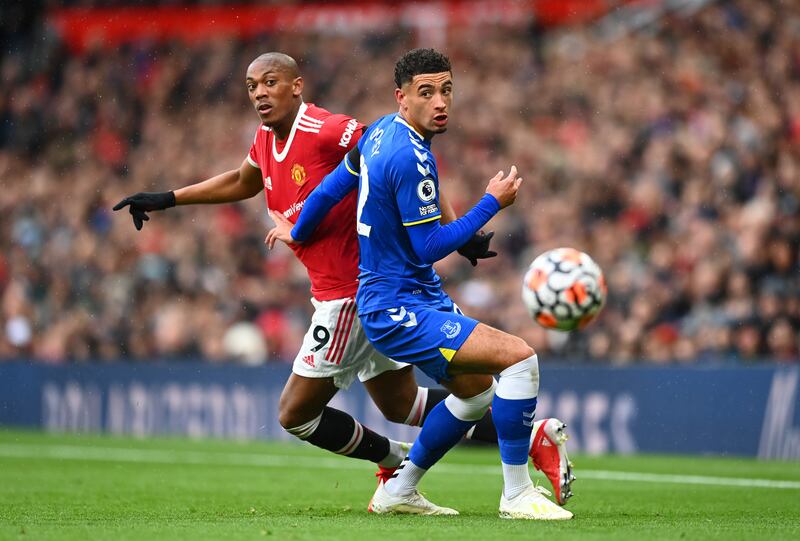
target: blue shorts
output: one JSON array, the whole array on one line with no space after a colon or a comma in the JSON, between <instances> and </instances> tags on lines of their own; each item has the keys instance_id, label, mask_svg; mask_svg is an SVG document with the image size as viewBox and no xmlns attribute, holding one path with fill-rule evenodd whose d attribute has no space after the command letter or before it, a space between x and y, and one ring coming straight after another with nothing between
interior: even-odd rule
<instances>
[{"instance_id":1,"label":"blue shorts","mask_svg":"<svg viewBox=\"0 0 800 541\"><path fill-rule=\"evenodd\" d=\"M451 379L447 374L449 363L477 325L478 321L465 316L446 295L441 302L435 304L403 306L364 314L360 316L363 329L368 339L379 352L388 357L397 361L413 364L438 382Z\"/></svg>"}]
</instances>

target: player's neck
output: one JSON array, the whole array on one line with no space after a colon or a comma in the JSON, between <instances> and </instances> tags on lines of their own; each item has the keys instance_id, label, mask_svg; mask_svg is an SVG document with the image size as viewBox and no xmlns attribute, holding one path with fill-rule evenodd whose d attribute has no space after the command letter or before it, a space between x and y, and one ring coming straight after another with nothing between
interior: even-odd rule
<instances>
[{"instance_id":1,"label":"player's neck","mask_svg":"<svg viewBox=\"0 0 800 541\"><path fill-rule=\"evenodd\" d=\"M279 123L271 127L278 141L285 141L289 136L298 114L299 114L299 109L303 102L299 99L295 105L291 113L290 113Z\"/></svg>"},{"instance_id":2,"label":"player's neck","mask_svg":"<svg viewBox=\"0 0 800 541\"><path fill-rule=\"evenodd\" d=\"M418 126L411 120L404 115L403 115L402 111L397 112L402 119L406 123L418 134L428 141L432 139L435 134L428 133L420 127Z\"/></svg>"}]
</instances>

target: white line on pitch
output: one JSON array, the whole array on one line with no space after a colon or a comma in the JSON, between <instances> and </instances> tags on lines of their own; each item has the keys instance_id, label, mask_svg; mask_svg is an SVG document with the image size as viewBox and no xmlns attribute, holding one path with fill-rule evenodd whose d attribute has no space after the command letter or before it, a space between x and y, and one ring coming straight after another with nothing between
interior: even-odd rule
<instances>
[{"instance_id":1,"label":"white line on pitch","mask_svg":"<svg viewBox=\"0 0 800 541\"><path fill-rule=\"evenodd\" d=\"M298 466L303 468L365 470L373 468L369 462L340 458L244 453L191 451L64 445L51 445L0 443L0 457L88 461L239 466L278 467ZM800 481L792 481L689 475L681 475L601 470L586 470L580 469L575 472L579 479L681 484L709 485L800 490ZM499 466L444 463L436 466L436 472L475 475L501 475Z\"/></svg>"}]
</instances>

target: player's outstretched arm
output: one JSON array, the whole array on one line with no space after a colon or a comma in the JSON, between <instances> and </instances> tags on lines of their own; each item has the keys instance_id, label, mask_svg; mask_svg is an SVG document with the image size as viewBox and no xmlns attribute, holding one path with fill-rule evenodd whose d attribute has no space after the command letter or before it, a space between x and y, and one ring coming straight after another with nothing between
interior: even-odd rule
<instances>
[{"instance_id":1,"label":"player's outstretched arm","mask_svg":"<svg viewBox=\"0 0 800 541\"><path fill-rule=\"evenodd\" d=\"M132 217L134 225L137 230L141 230L144 222L150 219L146 212L158 210L163 210L175 206L175 195L173 191L167 192L141 192L124 198L113 207L114 212L120 210L127 206Z\"/></svg>"},{"instance_id":2,"label":"player's outstretched arm","mask_svg":"<svg viewBox=\"0 0 800 541\"><path fill-rule=\"evenodd\" d=\"M263 183L260 169L252 165L246 158L238 169L231 170L198 183L175 190L176 205L207 204L215 204L233 202L250 198L263 191Z\"/></svg>"},{"instance_id":3,"label":"player's outstretched arm","mask_svg":"<svg viewBox=\"0 0 800 541\"><path fill-rule=\"evenodd\" d=\"M263 189L260 171L245 160L239 169L226 172L196 184L173 191L163 192L142 192L126 197L113 207L114 212L120 210L127 206L137 230L141 230L144 222L149 220L148 212L170 208L177 205L223 203L237 201L252 197Z\"/></svg>"},{"instance_id":4,"label":"player's outstretched arm","mask_svg":"<svg viewBox=\"0 0 800 541\"><path fill-rule=\"evenodd\" d=\"M279 240L287 244L304 242L310 237L331 209L358 186L358 174L349 161L348 154L335 169L324 178L320 185L315 188L306 200L293 228L290 221L280 214L271 212L270 215L277 226L268 232L265 242L271 250L274 246L275 242Z\"/></svg>"},{"instance_id":5,"label":"player's outstretched arm","mask_svg":"<svg viewBox=\"0 0 800 541\"><path fill-rule=\"evenodd\" d=\"M408 234L415 252L420 259L427 263L432 263L441 259L466 243L486 223L501 209L513 203L522 180L517 175L516 167L512 166L508 176L504 177L500 171L489 183L486 194L473 208L462 217L443 226L438 220L421 223L407 227Z\"/></svg>"}]
</instances>

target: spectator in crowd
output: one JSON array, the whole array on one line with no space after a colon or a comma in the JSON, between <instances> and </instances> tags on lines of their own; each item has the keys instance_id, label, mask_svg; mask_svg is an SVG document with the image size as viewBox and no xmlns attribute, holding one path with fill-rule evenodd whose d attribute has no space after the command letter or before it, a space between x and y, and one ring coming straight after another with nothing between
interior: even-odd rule
<instances>
[{"instance_id":1,"label":"spectator in crowd","mask_svg":"<svg viewBox=\"0 0 800 541\"><path fill-rule=\"evenodd\" d=\"M588 27L557 30L534 40L525 29L484 27L477 41L471 28L451 28L443 48L460 66L455 106L468 112L436 149L442 179L460 188L453 201L458 211L481 196L484 181L509 162L516 163L527 180L516 205L491 223L500 256L473 269L455 256L441 262L455 300L473 316L529 340L550 359L564 358L613 363L725 360L799 362L800 300L800 4L789 2L768 3L740 1L708 5L690 16L668 16L646 31L603 41ZM51 36L32 47L6 52L0 70L0 360L22 357L58 362L203 358L212 361L239 359L249 363L292 359L311 311L306 274L284 247L267 253L261 242L270 225L262 200L156 216L137 234L125 219L111 216L110 206L126 194L195 182L226 165L239 163L249 147L254 129L240 77L248 60L265 50L283 50L305 63L307 97L331 110L346 112L368 123L391 106L392 80L374 75L388 72L401 53L419 43L399 31L395 34L356 36L277 34L246 43L227 39L192 45L137 42L113 51L97 47L75 56ZM567 337L538 328L527 316L519 298L521 274L534 255L563 244L589 252L605 271L610 293L603 314L587 329ZM487 94L483 80L499 81ZM167 177L168 169L178 169L180 178Z\"/></svg>"}]
</instances>

